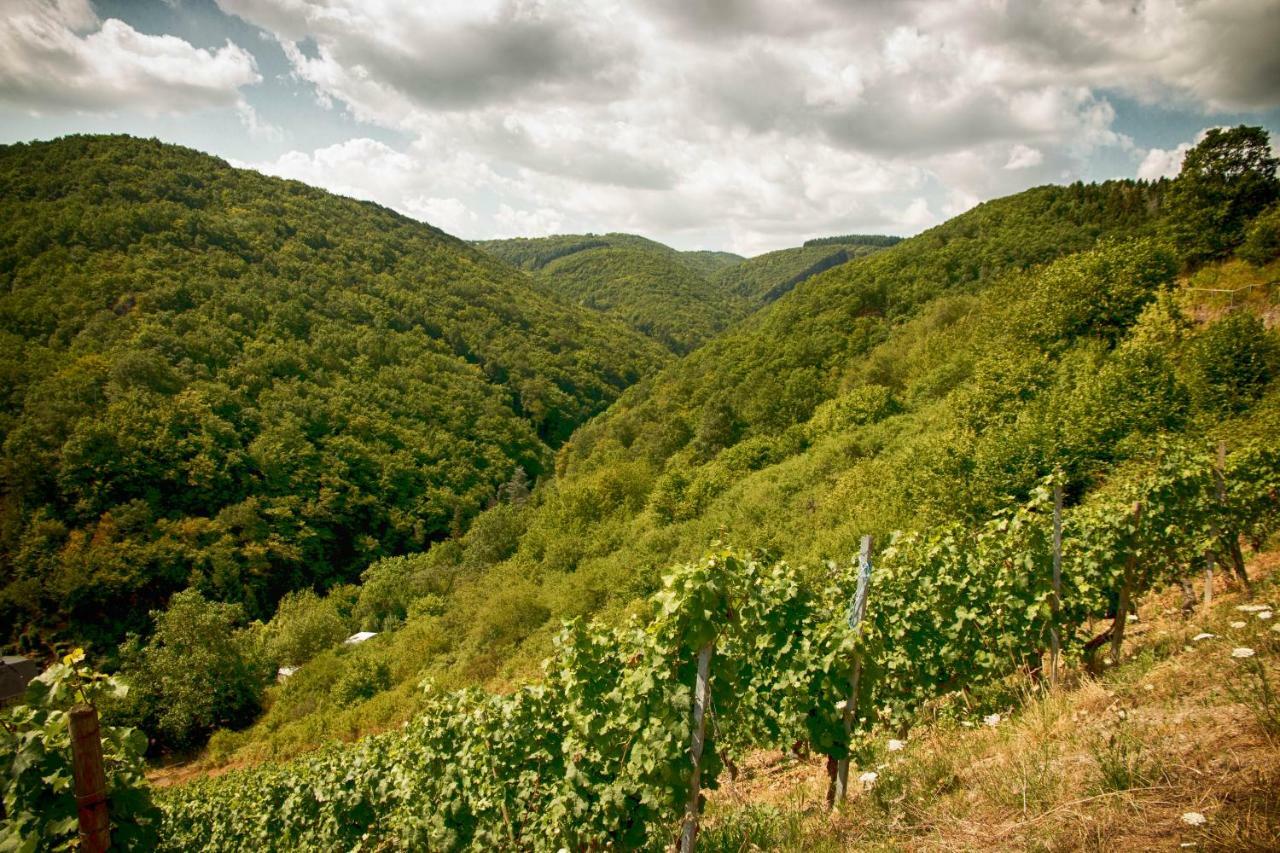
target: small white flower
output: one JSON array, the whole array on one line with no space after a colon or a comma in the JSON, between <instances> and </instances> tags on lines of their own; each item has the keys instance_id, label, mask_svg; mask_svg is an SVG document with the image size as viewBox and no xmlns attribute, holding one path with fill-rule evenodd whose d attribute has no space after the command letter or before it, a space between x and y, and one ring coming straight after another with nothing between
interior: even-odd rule
<instances>
[{"instance_id":1,"label":"small white flower","mask_svg":"<svg viewBox=\"0 0 1280 853\"><path fill-rule=\"evenodd\" d=\"M889 739L887 743L887 750L890 752L902 751L906 745L904 741L896 739Z\"/></svg>"},{"instance_id":2,"label":"small white flower","mask_svg":"<svg viewBox=\"0 0 1280 853\"><path fill-rule=\"evenodd\" d=\"M866 788L871 788L878 778L878 774L873 771L867 771L858 776L858 781Z\"/></svg>"},{"instance_id":3,"label":"small white flower","mask_svg":"<svg viewBox=\"0 0 1280 853\"><path fill-rule=\"evenodd\" d=\"M1127 622L1138 622L1138 616L1134 614L1129 614L1125 617Z\"/></svg>"},{"instance_id":4,"label":"small white flower","mask_svg":"<svg viewBox=\"0 0 1280 853\"><path fill-rule=\"evenodd\" d=\"M1257 613L1257 618L1260 620L1270 620L1273 615L1272 611L1268 610Z\"/></svg>"},{"instance_id":5,"label":"small white flower","mask_svg":"<svg viewBox=\"0 0 1280 853\"><path fill-rule=\"evenodd\" d=\"M1203 632L1198 634L1192 638L1193 642L1197 642L1213 638L1216 636L1214 633Z\"/></svg>"},{"instance_id":6,"label":"small white flower","mask_svg":"<svg viewBox=\"0 0 1280 853\"><path fill-rule=\"evenodd\" d=\"M1154 690L1154 685L1152 684L1145 684L1143 688L1144 690L1149 692Z\"/></svg>"},{"instance_id":7,"label":"small white flower","mask_svg":"<svg viewBox=\"0 0 1280 853\"><path fill-rule=\"evenodd\" d=\"M983 718L983 721L986 726L991 727L998 726L1002 719L1000 713L994 713Z\"/></svg>"},{"instance_id":8,"label":"small white flower","mask_svg":"<svg viewBox=\"0 0 1280 853\"><path fill-rule=\"evenodd\" d=\"M847 708L848 704L848 700L841 700L835 704L836 710L842 712Z\"/></svg>"},{"instance_id":9,"label":"small white flower","mask_svg":"<svg viewBox=\"0 0 1280 853\"><path fill-rule=\"evenodd\" d=\"M1244 628L1247 624L1243 621L1233 621L1229 624L1231 628L1236 629Z\"/></svg>"},{"instance_id":10,"label":"small white flower","mask_svg":"<svg viewBox=\"0 0 1280 853\"><path fill-rule=\"evenodd\" d=\"M1245 647L1239 647L1233 649L1230 657L1242 659L1253 657L1255 653L1253 649Z\"/></svg>"},{"instance_id":11,"label":"small white flower","mask_svg":"<svg viewBox=\"0 0 1280 853\"><path fill-rule=\"evenodd\" d=\"M1191 826L1203 826L1207 821L1206 817L1202 814L1198 812L1186 812L1181 817L1182 822Z\"/></svg>"}]
</instances>

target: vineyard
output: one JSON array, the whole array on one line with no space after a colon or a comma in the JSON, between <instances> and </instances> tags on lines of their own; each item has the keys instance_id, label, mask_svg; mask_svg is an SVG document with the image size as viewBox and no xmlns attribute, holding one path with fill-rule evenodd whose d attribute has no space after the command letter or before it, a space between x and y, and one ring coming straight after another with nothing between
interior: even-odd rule
<instances>
[{"instance_id":1,"label":"vineyard","mask_svg":"<svg viewBox=\"0 0 1280 853\"><path fill-rule=\"evenodd\" d=\"M1057 643L1063 667L1104 666L1103 648L1119 652L1128 604L1146 589L1190 581L1217 563L1246 585L1239 540L1261 543L1280 523L1280 449L1264 443L1241 446L1221 458L1209 448L1167 441L1154 456L1058 514L1053 477L1040 484L1031 499L979 524L897 535L871 556L865 619L852 613L858 566L831 566L820 583L768 555L721 551L672 573L652 601L649 620L615 628L567 623L541 682L506 696L438 690L426 682L424 711L400 730L325 749L290 763L240 771L160 793L163 844L172 849L385 848L660 849L696 832L699 787L710 789L747 747L788 748L800 740L828 758L833 777L875 727L904 732L923 705L955 691L974 693L1012 678L1047 684L1056 675L1051 648Z\"/></svg>"}]
</instances>

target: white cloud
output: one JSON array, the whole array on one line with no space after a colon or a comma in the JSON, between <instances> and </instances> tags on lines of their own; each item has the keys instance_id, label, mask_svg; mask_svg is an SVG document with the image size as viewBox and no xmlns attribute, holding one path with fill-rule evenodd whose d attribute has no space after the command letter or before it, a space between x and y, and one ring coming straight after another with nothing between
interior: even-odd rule
<instances>
[{"instance_id":1,"label":"white cloud","mask_svg":"<svg viewBox=\"0 0 1280 853\"><path fill-rule=\"evenodd\" d=\"M918 197L911 201L900 217L899 222L913 230L932 224L936 221L934 216L930 210L927 202L924 198Z\"/></svg>"},{"instance_id":2,"label":"white cloud","mask_svg":"<svg viewBox=\"0 0 1280 853\"><path fill-rule=\"evenodd\" d=\"M277 142L284 140L284 129L263 120L252 106L242 99L236 105L236 111L241 123L252 139Z\"/></svg>"},{"instance_id":3,"label":"white cloud","mask_svg":"<svg viewBox=\"0 0 1280 853\"><path fill-rule=\"evenodd\" d=\"M1135 142L1118 131L1108 92L1203 110L1280 106L1276 0L1152 0L1123 6L1101 0L1049 0L1031 5L994 0L780 4L759 0L595 0L442 0L428 4L390 0L216 0L222 8L274 33L299 80L313 88L317 101L414 140L400 152L368 139L287 155L260 167L380 202L467 236L564 230L638 230L684 246L702 242L751 252L774 248L827 232L919 229L991 197L1049 181L1072 180L1102 148L1138 159ZM1140 172L1155 170L1159 155L1148 151Z\"/></svg>"},{"instance_id":4,"label":"white cloud","mask_svg":"<svg viewBox=\"0 0 1280 853\"><path fill-rule=\"evenodd\" d=\"M1043 154L1038 149L1019 143L1014 145L1010 151L1009 158L1003 168L1007 170L1020 170L1040 165L1043 161Z\"/></svg>"},{"instance_id":5,"label":"white cloud","mask_svg":"<svg viewBox=\"0 0 1280 853\"><path fill-rule=\"evenodd\" d=\"M539 208L534 210L514 209L506 204L501 204L494 218L498 228L495 237L532 236L548 236L565 230L560 214L552 208Z\"/></svg>"},{"instance_id":6,"label":"white cloud","mask_svg":"<svg viewBox=\"0 0 1280 853\"><path fill-rule=\"evenodd\" d=\"M418 172L418 162L410 155L396 151L383 143L369 138L356 138L308 153L297 151L288 152L273 162L235 165L253 167L270 174L322 187L336 193L363 200L376 201L410 213L400 189L412 185Z\"/></svg>"},{"instance_id":7,"label":"white cloud","mask_svg":"<svg viewBox=\"0 0 1280 853\"><path fill-rule=\"evenodd\" d=\"M1188 143L1183 143L1171 150L1153 148L1148 151L1137 170L1137 178L1144 180L1153 181L1163 177L1172 178L1179 174L1184 156L1192 146Z\"/></svg>"},{"instance_id":8,"label":"white cloud","mask_svg":"<svg viewBox=\"0 0 1280 853\"><path fill-rule=\"evenodd\" d=\"M404 204L405 210L409 215L429 223L452 234L466 236L472 231L479 217L457 198L449 198L414 196L405 200Z\"/></svg>"},{"instance_id":9,"label":"white cloud","mask_svg":"<svg viewBox=\"0 0 1280 853\"><path fill-rule=\"evenodd\" d=\"M233 107L240 102L239 88L261 81L251 54L230 42L212 51L198 48L178 37L144 35L118 19L99 20L86 0L10 0L0 21L0 101L36 113L72 111L97 112L128 110L148 114L181 113L211 107Z\"/></svg>"},{"instance_id":10,"label":"white cloud","mask_svg":"<svg viewBox=\"0 0 1280 853\"><path fill-rule=\"evenodd\" d=\"M1051 0L1035 3L980 0L952 0L919 5L921 25L939 28L982 51L996 51L1007 69L1019 71L1032 86L1055 80L1093 87L1114 88L1145 99L1182 98L1208 110L1247 110L1280 106L1280 53L1274 49L1280 37L1280 6L1273 0L1148 0L1124 5L1103 0Z\"/></svg>"},{"instance_id":11,"label":"white cloud","mask_svg":"<svg viewBox=\"0 0 1280 853\"><path fill-rule=\"evenodd\" d=\"M1137 170L1136 177L1143 180L1156 180L1162 177L1173 178L1180 173L1183 160L1187 152L1193 147L1203 141L1212 128L1206 127L1199 131L1191 141L1181 143L1173 149L1169 150L1154 148L1147 150Z\"/></svg>"}]
</instances>

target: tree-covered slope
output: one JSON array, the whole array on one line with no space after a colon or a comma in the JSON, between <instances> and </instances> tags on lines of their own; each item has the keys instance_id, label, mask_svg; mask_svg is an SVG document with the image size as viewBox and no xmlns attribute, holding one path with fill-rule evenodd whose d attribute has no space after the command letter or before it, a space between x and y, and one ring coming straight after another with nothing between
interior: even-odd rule
<instances>
[{"instance_id":1,"label":"tree-covered slope","mask_svg":"<svg viewBox=\"0 0 1280 853\"><path fill-rule=\"evenodd\" d=\"M872 253L881 247L864 245L823 244L778 250L753 257L737 265L722 270L714 276L714 281L725 291L736 294L758 304L774 301L808 278L853 259Z\"/></svg>"},{"instance_id":2,"label":"tree-covered slope","mask_svg":"<svg viewBox=\"0 0 1280 853\"><path fill-rule=\"evenodd\" d=\"M805 241L803 247L807 248L826 245L865 246L884 248L890 247L902 241L903 237L889 235L848 234L850 235L838 235L819 238L813 238Z\"/></svg>"},{"instance_id":3,"label":"tree-covered slope","mask_svg":"<svg viewBox=\"0 0 1280 853\"><path fill-rule=\"evenodd\" d=\"M707 273L734 267L727 265L736 257L718 253L683 252L635 235L609 234L605 235L570 235L542 238L522 238L478 243L485 250L530 272L536 282L568 301L615 317L681 355L691 351L746 314L751 306L747 301L719 286Z\"/></svg>"},{"instance_id":4,"label":"tree-covered slope","mask_svg":"<svg viewBox=\"0 0 1280 853\"><path fill-rule=\"evenodd\" d=\"M0 617L5 641L26 632L28 643L63 635L113 640L124 627L145 625L147 609L189 584L216 598L244 601L252 614L268 615L285 590L349 580L377 557L417 550L460 530L512 476L537 476L573 429L668 359L662 349L619 324L530 287L520 272L441 232L378 207L247 171L187 149L124 137L71 137L0 149L0 441L4 445L0 510Z\"/></svg>"},{"instance_id":5,"label":"tree-covered slope","mask_svg":"<svg viewBox=\"0 0 1280 853\"><path fill-rule=\"evenodd\" d=\"M539 270L558 259L576 253L598 248L634 248L667 255L680 255L678 251L658 242L636 235L621 233L595 234L590 233L579 235L560 235L528 238L524 237L475 241L476 246L514 266L531 271Z\"/></svg>"},{"instance_id":6,"label":"tree-covered slope","mask_svg":"<svg viewBox=\"0 0 1280 853\"><path fill-rule=\"evenodd\" d=\"M260 726L219 742L218 749L257 758L305 750L319 728L334 733L401 720L416 704L414 685L427 673L445 685L535 678L562 619L596 614L611 622L625 618L673 564L697 558L715 541L771 550L821 578L827 560L846 561L863 535L971 524L1026 496L1051 471L1062 467L1072 506L1098 491L1114 473L1146 463L1167 436L1190 442L1259 440L1280 430L1280 344L1259 320L1280 296L1264 288L1255 312L1210 311L1179 275L1177 255L1163 239L1168 184L1118 183L1041 188L985 204L916 238L818 274L686 357L629 390L605 413L582 427L557 456L557 473L528 497L489 509L461 538L402 560L376 562L366 573L351 627L395 629L358 655L325 651L282 689ZM343 679L380 661L390 668L392 689L349 711L333 698ZM1231 261L1202 273L1244 285L1276 279L1276 268Z\"/></svg>"},{"instance_id":7,"label":"tree-covered slope","mask_svg":"<svg viewBox=\"0 0 1280 853\"><path fill-rule=\"evenodd\" d=\"M749 311L746 301L722 291L672 255L635 248L605 247L595 248L558 258L538 272L539 281L565 299L615 317L679 354L692 351Z\"/></svg>"},{"instance_id":8,"label":"tree-covered slope","mask_svg":"<svg viewBox=\"0 0 1280 853\"><path fill-rule=\"evenodd\" d=\"M598 444L619 445L629 455L663 460L693 441L713 451L753 435L776 433L808 419L818 404L840 392L852 361L866 355L892 331L937 297L977 293L1008 275L1093 246L1100 239L1151 230L1164 187L1111 181L1106 184L1041 187L982 205L912 239L809 278L791 292L625 396L606 415L579 432L561 455L560 469L593 468Z\"/></svg>"},{"instance_id":9,"label":"tree-covered slope","mask_svg":"<svg viewBox=\"0 0 1280 853\"><path fill-rule=\"evenodd\" d=\"M679 256L683 263L706 277L712 277L725 270L733 267L747 260L740 255L728 252L704 250L680 251Z\"/></svg>"},{"instance_id":10,"label":"tree-covered slope","mask_svg":"<svg viewBox=\"0 0 1280 853\"><path fill-rule=\"evenodd\" d=\"M710 276L744 261L742 256L728 252L704 250L681 251L641 236L622 233L561 235L538 238L513 238L475 241L475 245L515 266L528 270L540 269L560 257L594 248L621 247L646 250L672 256L682 264L700 275Z\"/></svg>"}]
</instances>

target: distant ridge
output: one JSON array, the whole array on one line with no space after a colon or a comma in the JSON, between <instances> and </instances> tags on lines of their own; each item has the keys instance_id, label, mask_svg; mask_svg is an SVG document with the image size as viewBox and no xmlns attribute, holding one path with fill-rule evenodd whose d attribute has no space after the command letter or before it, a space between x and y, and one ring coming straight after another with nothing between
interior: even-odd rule
<instances>
[{"instance_id":1,"label":"distant ridge","mask_svg":"<svg viewBox=\"0 0 1280 853\"><path fill-rule=\"evenodd\" d=\"M721 252L683 252L637 235L610 233L479 241L476 246L530 273L538 284L574 303L614 317L678 354L688 353L749 312L755 306L719 285L717 276L744 263L740 256Z\"/></svg>"},{"instance_id":2,"label":"distant ridge","mask_svg":"<svg viewBox=\"0 0 1280 853\"><path fill-rule=\"evenodd\" d=\"M866 235L852 234L811 239L804 242L802 246L807 247L834 245L854 245L871 246L885 248L895 245L905 239L899 236L883 235Z\"/></svg>"}]
</instances>

